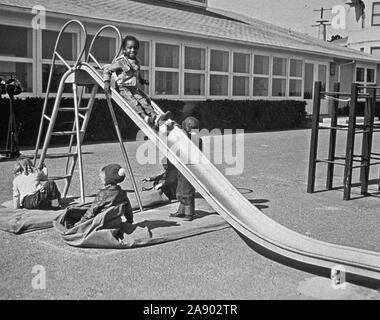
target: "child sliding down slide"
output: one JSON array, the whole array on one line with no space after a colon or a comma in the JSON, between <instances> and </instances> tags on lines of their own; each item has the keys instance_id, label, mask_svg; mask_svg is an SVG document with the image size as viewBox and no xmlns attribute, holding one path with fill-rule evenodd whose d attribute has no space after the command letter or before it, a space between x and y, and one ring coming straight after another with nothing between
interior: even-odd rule
<instances>
[{"instance_id":1,"label":"child sliding down slide","mask_svg":"<svg viewBox=\"0 0 380 320\"><path fill-rule=\"evenodd\" d=\"M105 66L103 70L104 90L108 95L111 91L110 86L111 77L113 73L116 73L117 77L116 83L120 94L147 123L152 127L156 129L170 119L172 113L169 111L162 115L158 115L153 108L150 103L142 94L137 86L137 81L143 85L147 85L150 83L141 77L140 68L140 62L137 57L139 46L139 42L134 36L126 36L122 43L123 55L116 59L114 63Z\"/></svg>"}]
</instances>

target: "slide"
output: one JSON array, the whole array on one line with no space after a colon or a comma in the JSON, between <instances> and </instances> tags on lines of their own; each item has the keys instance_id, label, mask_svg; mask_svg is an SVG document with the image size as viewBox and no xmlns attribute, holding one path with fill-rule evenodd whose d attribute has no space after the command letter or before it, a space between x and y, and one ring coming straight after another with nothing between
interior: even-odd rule
<instances>
[{"instance_id":1,"label":"slide","mask_svg":"<svg viewBox=\"0 0 380 320\"><path fill-rule=\"evenodd\" d=\"M191 183L210 205L239 233L258 251L263 253L270 258L284 262L294 267L312 272L329 275L331 270L336 269L345 272L347 281L366 281L375 286L380 285L380 253L333 244L313 239L295 232L273 221L260 211L245 198L186 136L180 129L175 127L165 139L161 137L143 121L117 92L112 88L112 98L118 105L160 149ZM82 62L80 69L89 74L100 87L104 86L102 78L98 71L88 64ZM162 113L158 106L152 103L158 113ZM179 154L174 149L180 150Z\"/></svg>"}]
</instances>

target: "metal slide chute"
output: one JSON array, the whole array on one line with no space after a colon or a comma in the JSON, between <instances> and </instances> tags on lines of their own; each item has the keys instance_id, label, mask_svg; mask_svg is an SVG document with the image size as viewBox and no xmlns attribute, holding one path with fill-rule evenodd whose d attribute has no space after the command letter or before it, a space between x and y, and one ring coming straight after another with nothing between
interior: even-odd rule
<instances>
[{"instance_id":1,"label":"metal slide chute","mask_svg":"<svg viewBox=\"0 0 380 320\"><path fill-rule=\"evenodd\" d=\"M143 120L113 88L112 90L112 98L117 104L159 148L192 184L211 206L234 228L245 237L252 241L255 245L276 256L282 257L296 265L306 266L312 269L322 269L328 272L340 265L349 277L364 279L377 283L380 279L380 253L328 243L310 238L295 232L270 219L249 202L220 172L178 127L174 127L167 137L160 135L146 124ZM80 69L87 73L100 87L104 86L102 78L96 69L86 63L80 64ZM172 150L173 145L181 151L179 155ZM163 113L155 103L152 104L158 113ZM180 155L190 155L190 158Z\"/></svg>"}]
</instances>

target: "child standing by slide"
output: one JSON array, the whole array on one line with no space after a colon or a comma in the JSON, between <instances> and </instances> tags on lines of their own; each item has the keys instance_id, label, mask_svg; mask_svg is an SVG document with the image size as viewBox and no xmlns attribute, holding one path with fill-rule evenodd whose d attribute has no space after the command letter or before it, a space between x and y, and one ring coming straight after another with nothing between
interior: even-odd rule
<instances>
[{"instance_id":1,"label":"child standing by slide","mask_svg":"<svg viewBox=\"0 0 380 320\"><path fill-rule=\"evenodd\" d=\"M34 167L30 159L24 156L20 156L17 161L14 171L15 177L13 181L13 198L14 208L39 209L47 208L60 209L60 205L61 195L54 181L48 181L48 174L46 166L43 166L42 171Z\"/></svg>"},{"instance_id":2,"label":"child standing by slide","mask_svg":"<svg viewBox=\"0 0 380 320\"><path fill-rule=\"evenodd\" d=\"M195 211L195 188L191 184L179 170L178 173L178 180L176 192L176 197L179 202L179 206L177 212L170 214L171 217L182 218L186 221L191 221L194 219ZM194 117L187 117L182 124L182 128L190 139L202 150L202 140L196 132L191 130L199 129L199 121Z\"/></svg>"},{"instance_id":3,"label":"child standing by slide","mask_svg":"<svg viewBox=\"0 0 380 320\"><path fill-rule=\"evenodd\" d=\"M117 80L116 81L120 94L147 123L152 127L156 129L171 117L171 112L169 111L162 115L157 114L147 99L142 95L137 86L137 81L143 85L147 85L150 83L141 77L140 68L140 62L137 57L139 46L139 42L134 36L126 36L123 40L122 45L123 51L123 55L116 59L114 63L105 66L103 70L104 90L108 95L111 91L110 86L111 75L115 72L117 76Z\"/></svg>"}]
</instances>

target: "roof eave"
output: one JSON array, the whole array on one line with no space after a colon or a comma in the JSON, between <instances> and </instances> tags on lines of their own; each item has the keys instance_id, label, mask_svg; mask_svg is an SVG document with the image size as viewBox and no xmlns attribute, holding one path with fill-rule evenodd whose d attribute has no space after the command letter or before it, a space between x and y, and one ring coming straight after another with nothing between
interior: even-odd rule
<instances>
[{"instance_id":1,"label":"roof eave","mask_svg":"<svg viewBox=\"0 0 380 320\"><path fill-rule=\"evenodd\" d=\"M352 60L369 63L380 64L380 60L361 57L355 57L332 53L324 53L313 50L301 49L296 47L282 46L257 42L253 41L248 41L218 36L213 35L213 36L201 33L197 33L189 31L182 31L161 27L132 23L124 21L82 16L63 12L57 12L46 10L52 17L63 18L68 16L88 22L98 22L102 21L108 24L111 23L121 26L128 26L140 30L147 30L155 32L164 32L176 35L181 35L185 34L189 36L212 40L216 40L238 44L259 46L270 49L290 50L294 51L298 53L303 53L321 56L324 57L327 55L332 58L347 60ZM0 8L5 7L15 12L23 12L27 11L31 13L30 8L0 4Z\"/></svg>"}]
</instances>

